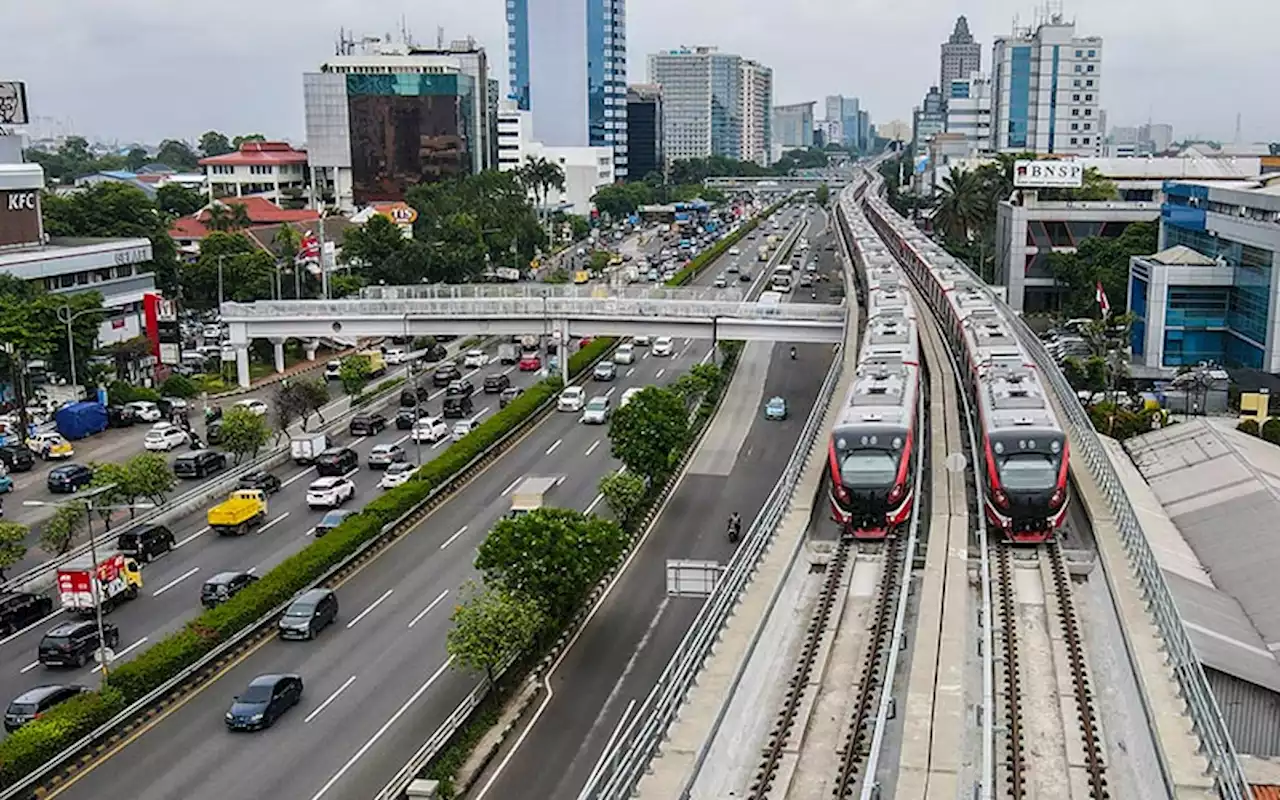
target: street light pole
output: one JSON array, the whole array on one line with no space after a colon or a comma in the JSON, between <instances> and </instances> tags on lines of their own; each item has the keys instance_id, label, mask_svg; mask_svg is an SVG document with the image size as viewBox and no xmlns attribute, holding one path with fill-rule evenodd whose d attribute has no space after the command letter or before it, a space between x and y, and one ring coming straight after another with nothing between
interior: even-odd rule
<instances>
[{"instance_id":1,"label":"street light pole","mask_svg":"<svg viewBox=\"0 0 1280 800\"><path fill-rule=\"evenodd\" d=\"M73 330L72 325L75 319L87 314L100 312L97 308L84 309L72 314L70 305L57 307L56 312L58 317L66 326L70 372L70 383L75 399L79 399L78 383L76 371Z\"/></svg>"},{"instance_id":2,"label":"street light pole","mask_svg":"<svg viewBox=\"0 0 1280 800\"><path fill-rule=\"evenodd\" d=\"M219 254L218 259L218 271L217 275L218 279L218 296L219 314L220 312L220 308L223 302L224 295L223 284L223 266L224 256Z\"/></svg>"},{"instance_id":3,"label":"street light pole","mask_svg":"<svg viewBox=\"0 0 1280 800\"><path fill-rule=\"evenodd\" d=\"M413 396L414 401L413 408L413 422L410 429L410 438L414 441L416 456L417 466L421 467L423 463L422 457L421 442L417 434L420 409L420 400L413 374L414 359L410 358L407 369L407 385ZM406 346L408 354L413 352L413 341L410 337L408 315L406 314L403 319L404 335L407 341Z\"/></svg>"}]
</instances>

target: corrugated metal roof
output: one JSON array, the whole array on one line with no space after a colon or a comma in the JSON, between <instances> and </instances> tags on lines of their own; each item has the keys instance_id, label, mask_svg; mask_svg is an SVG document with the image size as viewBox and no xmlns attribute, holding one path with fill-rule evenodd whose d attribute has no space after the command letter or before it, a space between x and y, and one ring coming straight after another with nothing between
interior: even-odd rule
<instances>
[{"instance_id":1,"label":"corrugated metal roof","mask_svg":"<svg viewBox=\"0 0 1280 800\"><path fill-rule=\"evenodd\" d=\"M1239 179L1255 177L1261 173L1261 163L1258 157L1192 157L1164 157L1089 158L1080 159L1084 166L1094 168L1105 177L1115 180L1208 179Z\"/></svg>"},{"instance_id":2,"label":"corrugated metal roof","mask_svg":"<svg viewBox=\"0 0 1280 800\"><path fill-rule=\"evenodd\" d=\"M1254 800L1280 800L1280 786L1272 785L1250 785L1253 792Z\"/></svg>"}]
</instances>

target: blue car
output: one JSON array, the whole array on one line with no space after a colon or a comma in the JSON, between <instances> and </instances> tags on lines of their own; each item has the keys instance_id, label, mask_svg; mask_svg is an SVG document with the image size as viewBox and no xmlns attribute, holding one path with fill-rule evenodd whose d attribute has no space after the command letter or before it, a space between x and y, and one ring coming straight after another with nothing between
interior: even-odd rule
<instances>
[{"instance_id":1,"label":"blue car","mask_svg":"<svg viewBox=\"0 0 1280 800\"><path fill-rule=\"evenodd\" d=\"M9 475L5 474L6 475L0 475L0 494L12 492L14 489L14 481Z\"/></svg>"},{"instance_id":2,"label":"blue car","mask_svg":"<svg viewBox=\"0 0 1280 800\"><path fill-rule=\"evenodd\" d=\"M786 401L781 397L772 397L765 406L765 416L766 420L785 420L787 417L787 408Z\"/></svg>"}]
</instances>

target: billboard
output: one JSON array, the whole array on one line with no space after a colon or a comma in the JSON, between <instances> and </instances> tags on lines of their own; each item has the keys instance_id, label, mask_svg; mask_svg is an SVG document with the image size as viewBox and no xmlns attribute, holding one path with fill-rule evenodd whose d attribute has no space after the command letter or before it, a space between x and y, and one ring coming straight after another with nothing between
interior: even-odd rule
<instances>
[{"instance_id":1,"label":"billboard","mask_svg":"<svg viewBox=\"0 0 1280 800\"><path fill-rule=\"evenodd\" d=\"M163 365L175 365L180 363L180 338L176 305L173 301L165 298L158 293L148 292L143 295L144 313L146 334L152 346L152 355Z\"/></svg>"},{"instance_id":2,"label":"billboard","mask_svg":"<svg viewBox=\"0 0 1280 800\"><path fill-rule=\"evenodd\" d=\"M24 82L10 81L0 81L0 126L6 125L23 126L29 124L29 118L25 86Z\"/></svg>"},{"instance_id":3,"label":"billboard","mask_svg":"<svg viewBox=\"0 0 1280 800\"><path fill-rule=\"evenodd\" d=\"M1071 160L1019 160L1015 162L1014 177L1014 187L1019 188L1078 188L1082 186L1084 170L1082 162Z\"/></svg>"},{"instance_id":4,"label":"billboard","mask_svg":"<svg viewBox=\"0 0 1280 800\"><path fill-rule=\"evenodd\" d=\"M19 189L17 190L0 190L0 246L23 245L37 245L41 243L42 233L39 193L38 189Z\"/></svg>"}]
</instances>

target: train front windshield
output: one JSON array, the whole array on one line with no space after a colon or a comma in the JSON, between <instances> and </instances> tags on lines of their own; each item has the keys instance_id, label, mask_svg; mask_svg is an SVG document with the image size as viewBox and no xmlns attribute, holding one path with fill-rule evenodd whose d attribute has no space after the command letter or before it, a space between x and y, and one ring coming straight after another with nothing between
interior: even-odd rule
<instances>
[{"instance_id":1,"label":"train front windshield","mask_svg":"<svg viewBox=\"0 0 1280 800\"><path fill-rule=\"evenodd\" d=\"M1038 453L1019 453L998 461L1000 483L1006 490L1017 491L1048 491L1056 488L1059 471L1057 459L1048 454Z\"/></svg>"},{"instance_id":2,"label":"train front windshield","mask_svg":"<svg viewBox=\"0 0 1280 800\"><path fill-rule=\"evenodd\" d=\"M840 464L841 482L847 489L864 489L891 486L896 480L898 468L897 454L891 451L866 449L848 452L843 455Z\"/></svg>"}]
</instances>

